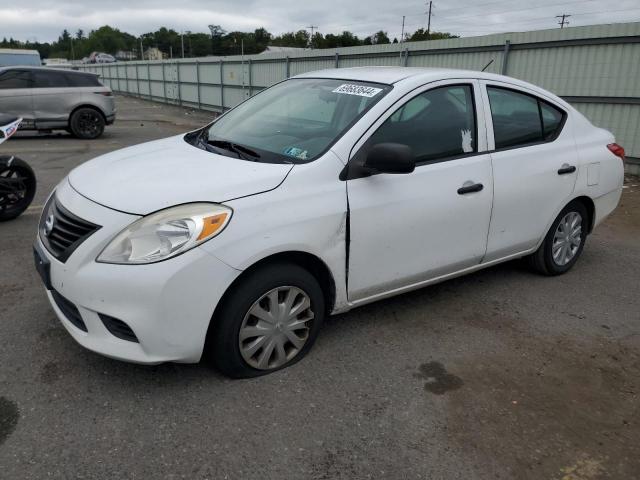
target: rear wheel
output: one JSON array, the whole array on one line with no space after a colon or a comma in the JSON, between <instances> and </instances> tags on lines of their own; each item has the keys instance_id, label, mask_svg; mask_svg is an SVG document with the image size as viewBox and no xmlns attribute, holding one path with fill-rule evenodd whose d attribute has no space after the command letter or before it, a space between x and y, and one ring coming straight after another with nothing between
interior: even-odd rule
<instances>
[{"instance_id":1,"label":"rear wheel","mask_svg":"<svg viewBox=\"0 0 640 480\"><path fill-rule=\"evenodd\" d=\"M30 205L34 197L36 190L36 180L34 172L28 164L19 158L13 157L0 157L0 221L6 221L17 217Z\"/></svg>"},{"instance_id":2,"label":"rear wheel","mask_svg":"<svg viewBox=\"0 0 640 480\"><path fill-rule=\"evenodd\" d=\"M94 139L102 135L105 127L105 121L101 113L91 108L85 107L77 110L73 113L70 119L69 126L70 129L75 136L82 139Z\"/></svg>"},{"instance_id":3,"label":"rear wheel","mask_svg":"<svg viewBox=\"0 0 640 480\"><path fill-rule=\"evenodd\" d=\"M318 282L308 271L294 264L272 264L256 270L235 286L220 308L212 325L208 344L209 354L215 365L225 375L236 378L258 377L286 367L303 358L313 345L325 315L324 295Z\"/></svg>"},{"instance_id":4,"label":"rear wheel","mask_svg":"<svg viewBox=\"0 0 640 480\"><path fill-rule=\"evenodd\" d=\"M559 275L571 269L578 259L583 250L587 234L589 222L589 214L584 205L578 201L573 201L562 210L550 228L542 244L536 252L529 257L529 261L534 270L545 275Z\"/></svg>"}]
</instances>

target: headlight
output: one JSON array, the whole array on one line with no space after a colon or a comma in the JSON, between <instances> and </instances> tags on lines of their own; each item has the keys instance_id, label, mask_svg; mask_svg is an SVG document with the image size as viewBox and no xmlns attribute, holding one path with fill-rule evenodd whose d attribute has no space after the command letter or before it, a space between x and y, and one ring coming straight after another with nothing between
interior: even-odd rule
<instances>
[{"instance_id":1,"label":"headlight","mask_svg":"<svg viewBox=\"0 0 640 480\"><path fill-rule=\"evenodd\" d=\"M149 215L138 220L119 233L105 248L96 260L103 263L126 264L146 264L160 261L170 258L186 251L218 235L225 227L231 218L232 210L224 205L206 203L192 203L169 208Z\"/></svg>"}]
</instances>

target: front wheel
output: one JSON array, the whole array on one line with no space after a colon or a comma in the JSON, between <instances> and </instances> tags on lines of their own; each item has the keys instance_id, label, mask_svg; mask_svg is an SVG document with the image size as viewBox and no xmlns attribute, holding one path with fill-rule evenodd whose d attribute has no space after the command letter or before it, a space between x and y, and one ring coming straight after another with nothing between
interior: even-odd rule
<instances>
[{"instance_id":1,"label":"front wheel","mask_svg":"<svg viewBox=\"0 0 640 480\"><path fill-rule=\"evenodd\" d=\"M13 219L20 215L31 203L34 197L36 190L36 178L34 173L30 166L22 160L16 157L7 157L0 156L0 221L4 221Z\"/></svg>"},{"instance_id":2,"label":"front wheel","mask_svg":"<svg viewBox=\"0 0 640 480\"><path fill-rule=\"evenodd\" d=\"M550 228L542 244L536 252L529 257L529 261L534 270L545 275L558 275L566 272L571 269L578 259L584 247L588 230L589 220L589 214L583 203L574 200L560 212Z\"/></svg>"},{"instance_id":3,"label":"front wheel","mask_svg":"<svg viewBox=\"0 0 640 480\"><path fill-rule=\"evenodd\" d=\"M208 352L216 367L225 375L235 378L245 378L264 375L289 366L304 357L313 345L325 315L324 295L318 281L306 270L294 264L272 264L254 271L235 285L217 313L210 328L208 347Z\"/></svg>"},{"instance_id":4,"label":"front wheel","mask_svg":"<svg viewBox=\"0 0 640 480\"><path fill-rule=\"evenodd\" d=\"M91 108L83 107L85 108L80 108L73 113L69 122L69 127L72 133L77 137L81 139L94 139L102 135L105 127L105 121L101 113Z\"/></svg>"}]
</instances>

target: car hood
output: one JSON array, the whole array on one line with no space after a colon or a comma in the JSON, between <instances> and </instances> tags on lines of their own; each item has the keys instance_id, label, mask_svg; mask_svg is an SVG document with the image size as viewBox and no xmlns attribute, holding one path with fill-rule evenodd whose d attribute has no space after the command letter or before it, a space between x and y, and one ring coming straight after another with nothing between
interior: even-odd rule
<instances>
[{"instance_id":1,"label":"car hood","mask_svg":"<svg viewBox=\"0 0 640 480\"><path fill-rule=\"evenodd\" d=\"M294 165L287 164L260 163L233 158L205 151L188 144L184 139L184 134L123 149L98 157L79 166L70 173L69 182L78 193L95 202L110 208L137 215L144 215L167 207L190 202L222 202L271 190L281 184Z\"/></svg>"}]
</instances>

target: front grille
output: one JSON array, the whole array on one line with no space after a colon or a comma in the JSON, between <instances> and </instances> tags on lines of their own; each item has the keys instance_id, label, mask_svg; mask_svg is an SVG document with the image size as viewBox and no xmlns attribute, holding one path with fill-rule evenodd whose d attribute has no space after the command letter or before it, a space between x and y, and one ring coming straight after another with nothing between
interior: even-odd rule
<instances>
[{"instance_id":1,"label":"front grille","mask_svg":"<svg viewBox=\"0 0 640 480\"><path fill-rule=\"evenodd\" d=\"M61 205L53 195L45 207L39 224L40 237L43 243L49 252L63 264L78 246L84 242L87 238L101 227L78 217L67 210Z\"/></svg>"},{"instance_id":2,"label":"front grille","mask_svg":"<svg viewBox=\"0 0 640 480\"><path fill-rule=\"evenodd\" d=\"M83 320L76 306L71 302L65 298L56 291L51 289L51 293L56 304L66 318L68 320L76 327L84 332L88 332L86 325Z\"/></svg>"},{"instance_id":3,"label":"front grille","mask_svg":"<svg viewBox=\"0 0 640 480\"><path fill-rule=\"evenodd\" d=\"M116 318L112 317L102 314L98 314L103 323L109 332L116 337L125 340L133 342L139 343L138 339L132 329L124 322Z\"/></svg>"}]
</instances>

